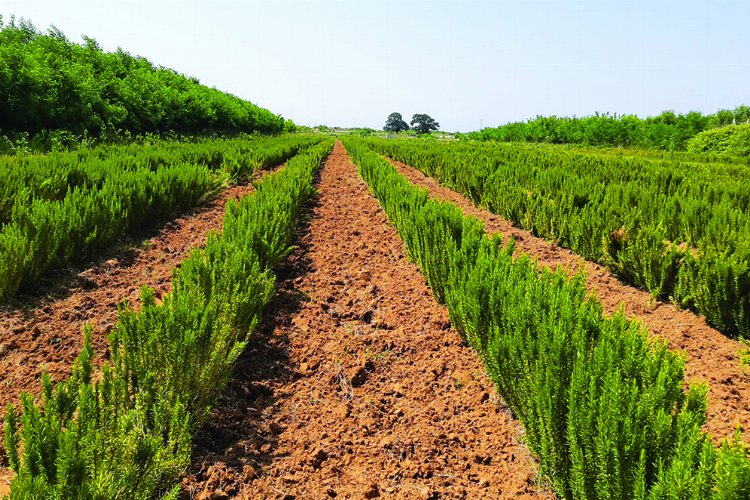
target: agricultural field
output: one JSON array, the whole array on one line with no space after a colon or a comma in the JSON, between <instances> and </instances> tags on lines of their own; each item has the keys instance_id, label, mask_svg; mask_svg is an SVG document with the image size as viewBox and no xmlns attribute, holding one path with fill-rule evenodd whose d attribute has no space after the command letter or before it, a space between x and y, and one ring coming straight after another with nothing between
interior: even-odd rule
<instances>
[{"instance_id":1,"label":"agricultural field","mask_svg":"<svg viewBox=\"0 0 750 500\"><path fill-rule=\"evenodd\" d=\"M750 424L750 376L741 362L742 343L711 327L703 317L619 279L616 273L511 220L475 201L481 168L455 170L476 172L472 182L424 167L444 150L467 162L483 156L471 156L471 146L407 140L384 141L344 136L339 140L297 135L272 138L155 145L4 159L11 165L28 162L27 197L52 203L67 178L85 185L116 171L168 172L176 157L222 183L196 197L198 207L165 224L176 208L151 219L157 235L132 248L101 246L67 262L67 272L47 277L52 293L21 287L2 312L6 453L11 497L272 496L280 490L312 495L452 492L460 496L501 496L509 490L533 496L582 498L655 496L741 498L750 478L745 436L738 430ZM61 172L58 187L44 191L33 179L46 163ZM643 168L668 168L670 163L641 158ZM539 152L520 145L518 155ZM613 155L614 163L634 160Z\"/></svg>"},{"instance_id":2,"label":"agricultural field","mask_svg":"<svg viewBox=\"0 0 750 500\"><path fill-rule=\"evenodd\" d=\"M747 146L750 109L745 105L711 114L666 112L653 117L601 114L579 118L542 117L469 132L445 133L429 114L391 112L383 128L300 125L253 103L119 49L108 52L90 37L74 44L56 27L42 32L26 20L4 19L0 8L0 402L4 410L0 456L0 498L5 499L455 499L515 498L570 499L750 499L750 164ZM243 64L216 57L212 69L228 63L239 78L319 101L316 71L335 72L314 43L314 68L292 74L266 72L286 64L242 46ZM277 38L261 35L272 23L256 22L257 40L275 40L280 55L288 48ZM193 28L190 56L198 59L205 37ZM222 43L249 41L222 24ZM300 66L310 46L290 42ZM285 38L304 30L288 21Z\"/></svg>"}]
</instances>

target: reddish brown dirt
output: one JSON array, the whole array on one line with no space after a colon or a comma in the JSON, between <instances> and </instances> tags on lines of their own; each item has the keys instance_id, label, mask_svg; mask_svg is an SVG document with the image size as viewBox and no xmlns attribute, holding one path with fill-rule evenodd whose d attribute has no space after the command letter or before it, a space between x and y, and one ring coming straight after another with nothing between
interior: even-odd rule
<instances>
[{"instance_id":1,"label":"reddish brown dirt","mask_svg":"<svg viewBox=\"0 0 750 500\"><path fill-rule=\"evenodd\" d=\"M6 496L10 493L10 484L14 475L14 474L10 469L6 468L0 468L0 498L4 498Z\"/></svg>"},{"instance_id":2,"label":"reddish brown dirt","mask_svg":"<svg viewBox=\"0 0 750 500\"><path fill-rule=\"evenodd\" d=\"M342 145L337 142L319 177L319 199L311 209L311 220L297 235L297 249L281 269L277 292L249 348L238 365L228 393L196 440L193 465L183 481L186 498L456 498L553 497L535 483L535 464L518 440L521 429L498 398L477 357L450 326L446 309L435 302L422 274L408 260L401 240L347 157Z\"/></svg>"},{"instance_id":3,"label":"reddish brown dirt","mask_svg":"<svg viewBox=\"0 0 750 500\"><path fill-rule=\"evenodd\" d=\"M427 189L432 197L453 203L483 222L488 232L499 233L505 238L514 237L517 242L517 252L526 253L537 259L540 265L554 269L561 268L571 273L581 269L587 274L587 287L603 304L606 313L611 314L623 307L626 315L642 322L653 336L667 341L671 349L682 352L686 358L686 375L689 381L706 381L709 385L709 403L707 429L717 442L731 436L739 424L746 431L750 426L750 370L740 363L738 352L746 347L741 343L730 339L708 325L702 317L671 304L652 300L648 292L622 283L605 267L586 260L570 251L534 236L529 232L515 227L508 221L486 210L478 208L467 198L441 185L434 179L426 176L416 169L399 162L392 162L400 172L416 185Z\"/></svg>"}]
</instances>

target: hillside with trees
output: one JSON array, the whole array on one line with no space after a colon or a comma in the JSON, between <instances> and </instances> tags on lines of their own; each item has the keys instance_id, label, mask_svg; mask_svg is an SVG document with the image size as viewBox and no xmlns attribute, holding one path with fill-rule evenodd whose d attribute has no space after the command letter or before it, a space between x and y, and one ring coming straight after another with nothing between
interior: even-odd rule
<instances>
[{"instance_id":1,"label":"hillside with trees","mask_svg":"<svg viewBox=\"0 0 750 500\"><path fill-rule=\"evenodd\" d=\"M22 133L32 136L45 135L52 131L65 131L73 134L98 137L127 131L132 134L175 132L185 134L224 133L276 133L293 124L269 111L233 95L200 84L198 80L155 65L145 58L131 55L119 48L116 52L105 52L95 40L84 36L82 45L72 42L60 31L53 27L45 32L40 31L29 22L12 19L6 24L0 17L0 135L12 136Z\"/></svg>"}]
</instances>

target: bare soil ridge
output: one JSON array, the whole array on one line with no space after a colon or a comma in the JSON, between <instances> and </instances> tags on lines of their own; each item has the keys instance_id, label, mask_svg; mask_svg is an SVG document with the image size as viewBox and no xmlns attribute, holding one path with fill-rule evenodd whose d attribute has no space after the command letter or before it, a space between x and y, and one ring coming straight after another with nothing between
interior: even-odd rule
<instances>
[{"instance_id":1,"label":"bare soil ridge","mask_svg":"<svg viewBox=\"0 0 750 500\"><path fill-rule=\"evenodd\" d=\"M750 369L741 364L738 353L744 346L707 325L703 318L687 310L682 310L675 305L653 300L648 292L623 283L605 267L586 260L570 251L534 236L530 232L515 227L508 221L486 210L476 207L471 201L414 168L399 162L391 161L398 171L416 185L427 189L431 197L451 202L484 223L487 232L500 234L505 238L514 237L517 242L517 252L526 253L538 260L539 265L554 269L561 268L572 274L581 268L587 274L587 288L602 302L605 313L611 314L623 307L626 315L642 322L648 329L651 336L667 341L671 349L682 352L686 358L686 377L691 382L706 381L709 385L708 421L705 428L717 442L731 436L739 424L745 432L750 426ZM747 442L750 436L746 432L744 438Z\"/></svg>"},{"instance_id":2,"label":"bare soil ridge","mask_svg":"<svg viewBox=\"0 0 750 500\"><path fill-rule=\"evenodd\" d=\"M309 208L311 219L298 233L295 251L279 271L278 291L238 366L228 392L197 439L191 471L182 479L186 498L468 498L553 497L535 484L536 465L519 439L521 428L499 399L477 356L451 327L446 309L435 302L423 276L407 257L402 241L348 158L339 141L320 172L318 200Z\"/></svg>"}]
</instances>

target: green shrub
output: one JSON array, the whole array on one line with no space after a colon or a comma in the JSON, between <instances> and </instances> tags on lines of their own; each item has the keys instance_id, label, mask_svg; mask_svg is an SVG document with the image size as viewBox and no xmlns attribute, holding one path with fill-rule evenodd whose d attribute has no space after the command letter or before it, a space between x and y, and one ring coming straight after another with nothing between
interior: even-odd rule
<instances>
[{"instance_id":1,"label":"green shrub","mask_svg":"<svg viewBox=\"0 0 750 500\"><path fill-rule=\"evenodd\" d=\"M100 147L73 153L31 157L0 159L0 193L5 193L0 208L0 299L9 299L53 270L99 254L121 239L139 234L176 213L193 207L216 192L231 179L238 180L246 178L258 169L282 162L321 139L308 136L283 136L270 138L201 141L195 144L160 142L155 146Z\"/></svg>"},{"instance_id":2,"label":"green shrub","mask_svg":"<svg viewBox=\"0 0 750 500\"><path fill-rule=\"evenodd\" d=\"M730 156L750 158L750 124L742 125L731 125L719 128L706 130L698 134L687 142L687 151L694 153L711 153Z\"/></svg>"},{"instance_id":3,"label":"green shrub","mask_svg":"<svg viewBox=\"0 0 750 500\"><path fill-rule=\"evenodd\" d=\"M70 42L56 27L40 33L29 21L17 21L12 17L7 23L0 19L0 100L0 132L27 132L34 137L30 140L32 149L53 148L69 138L65 131L109 139L115 131L140 134L149 132L164 133L171 131L186 133L282 133L286 122L282 117L231 94L201 84L195 79L166 68L158 67L143 57L134 56L120 49L114 52L104 52L95 40L85 37L82 44Z\"/></svg>"}]
</instances>

